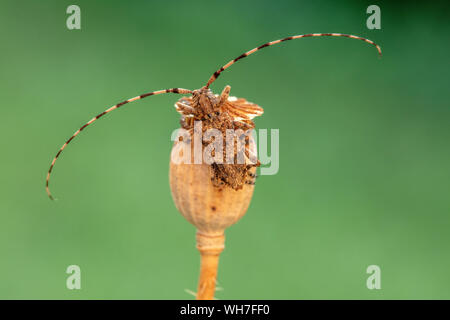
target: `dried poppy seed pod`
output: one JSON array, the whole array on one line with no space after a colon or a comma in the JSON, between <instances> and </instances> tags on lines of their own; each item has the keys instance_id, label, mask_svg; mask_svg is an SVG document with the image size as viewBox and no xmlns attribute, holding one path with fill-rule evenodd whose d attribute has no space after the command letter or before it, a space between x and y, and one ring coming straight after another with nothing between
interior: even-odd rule
<instances>
[{"instance_id":1,"label":"dried poppy seed pod","mask_svg":"<svg viewBox=\"0 0 450 320\"><path fill-rule=\"evenodd\" d=\"M211 165L205 164L186 164L184 163L176 164L171 160L170 167L170 185L174 201L177 208L186 219L197 228L200 233L210 235L219 235L223 234L224 230L239 220L245 213L250 203L253 193L254 185L246 184L239 190L235 190L229 186L219 187L214 185L211 178L212 174L212 169Z\"/></svg>"},{"instance_id":2,"label":"dried poppy seed pod","mask_svg":"<svg viewBox=\"0 0 450 320\"><path fill-rule=\"evenodd\" d=\"M201 263L200 276L197 294L197 299L213 299L218 266L219 256L224 248L224 233L225 229L235 223L246 213L252 197L254 188L254 184L244 184L241 189L236 190L228 186L218 187L212 181L213 167L205 163L199 164L187 164L183 163L177 164L171 160L169 174L171 191L176 207L185 218L197 228L197 247L201 255ZM257 167L253 167L250 172L254 175ZM184 142L176 141L173 148L175 151L177 144Z\"/></svg>"}]
</instances>

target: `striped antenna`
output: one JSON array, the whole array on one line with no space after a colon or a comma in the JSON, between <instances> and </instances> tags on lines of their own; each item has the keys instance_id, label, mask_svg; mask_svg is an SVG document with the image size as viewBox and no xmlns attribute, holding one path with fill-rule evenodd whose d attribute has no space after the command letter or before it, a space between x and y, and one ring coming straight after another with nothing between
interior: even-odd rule
<instances>
[{"instance_id":1,"label":"striped antenna","mask_svg":"<svg viewBox=\"0 0 450 320\"><path fill-rule=\"evenodd\" d=\"M146 93L124 101L117 104L99 114L93 118L85 124L72 135L62 146L57 153L52 162L48 171L46 182L46 190L48 195L51 200L55 200L54 199L49 189L49 182L51 173L56 161L61 153L72 140L82 131L88 126L94 122L108 113L120 107L125 104L145 98L151 96L155 95L168 93L185 94L191 94L192 92L191 90L178 88L171 88L173 89L168 89L150 92L151 93Z\"/></svg>"},{"instance_id":2,"label":"striped antenna","mask_svg":"<svg viewBox=\"0 0 450 320\"><path fill-rule=\"evenodd\" d=\"M325 36L340 37L344 37L361 40L375 46L381 57L381 48L371 40L357 36L345 34L335 33L315 33L313 34L308 34L292 36L277 40L266 43L247 52L232 60L218 70L211 76L206 85L205 88L209 88L209 87L219 76L223 71L238 61L262 49L285 41L309 37L320 37Z\"/></svg>"}]
</instances>

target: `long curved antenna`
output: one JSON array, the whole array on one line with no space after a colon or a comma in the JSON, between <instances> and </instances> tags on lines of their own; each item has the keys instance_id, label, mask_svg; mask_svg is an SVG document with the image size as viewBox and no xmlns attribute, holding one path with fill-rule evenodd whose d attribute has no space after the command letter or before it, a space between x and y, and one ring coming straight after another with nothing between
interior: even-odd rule
<instances>
[{"instance_id":1,"label":"long curved antenna","mask_svg":"<svg viewBox=\"0 0 450 320\"><path fill-rule=\"evenodd\" d=\"M344 37L361 40L373 45L377 48L378 52L381 57L381 48L371 40L357 36L345 34L335 33L316 33L310 34L298 35L292 36L277 40L266 43L247 52L232 60L218 70L211 76L206 85L205 88L209 88L209 87L219 76L223 71L241 59L246 57L256 52L263 48L267 47L286 41L291 40L308 37L334 36L335 37Z\"/></svg>"},{"instance_id":2,"label":"long curved antenna","mask_svg":"<svg viewBox=\"0 0 450 320\"><path fill-rule=\"evenodd\" d=\"M48 171L46 182L46 190L48 195L51 200L55 200L54 199L49 189L49 182L51 173L55 163L61 153L72 140L83 130L88 126L106 114L120 107L125 104L142 99L149 96L168 93L185 94L191 94L192 92L191 90L179 88L171 88L173 89L168 89L146 93L124 101L117 104L99 114L93 118L85 124L72 135L63 145L59 150L53 160Z\"/></svg>"}]
</instances>

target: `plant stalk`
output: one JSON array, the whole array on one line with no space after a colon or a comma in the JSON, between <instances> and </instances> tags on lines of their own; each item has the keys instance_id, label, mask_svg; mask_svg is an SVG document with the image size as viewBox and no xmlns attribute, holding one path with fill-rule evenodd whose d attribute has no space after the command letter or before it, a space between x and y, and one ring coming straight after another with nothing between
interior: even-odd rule
<instances>
[{"instance_id":1,"label":"plant stalk","mask_svg":"<svg viewBox=\"0 0 450 320\"><path fill-rule=\"evenodd\" d=\"M200 266L200 273L197 293L196 300L213 300L215 291L220 253L223 251L225 238L223 233L221 234L208 234L197 231L196 237L197 241L197 248L200 252L201 261Z\"/></svg>"}]
</instances>

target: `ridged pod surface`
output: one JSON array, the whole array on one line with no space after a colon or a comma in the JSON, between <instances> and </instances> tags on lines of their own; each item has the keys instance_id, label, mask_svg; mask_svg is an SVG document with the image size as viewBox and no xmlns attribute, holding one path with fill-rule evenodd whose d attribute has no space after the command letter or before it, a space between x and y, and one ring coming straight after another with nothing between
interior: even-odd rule
<instances>
[{"instance_id":1,"label":"ridged pod surface","mask_svg":"<svg viewBox=\"0 0 450 320\"><path fill-rule=\"evenodd\" d=\"M211 165L205 163L199 164L174 163L171 158L170 164L169 179L173 199L177 208L186 219L197 228L197 247L201 255L201 267L197 299L213 299L217 274L219 256L224 248L224 233L225 229L240 220L248 209L254 190L254 184L245 184L241 189L236 190L226 185L219 187L215 186L212 181L213 170ZM174 151L178 143L184 142L175 141L173 149ZM250 172L255 173L256 168L252 168Z\"/></svg>"},{"instance_id":2,"label":"ridged pod surface","mask_svg":"<svg viewBox=\"0 0 450 320\"><path fill-rule=\"evenodd\" d=\"M239 190L235 190L227 186L219 187L214 186L211 180L212 172L212 167L207 164L176 164L170 161L170 185L173 199L177 208L180 212L189 222L195 226L200 233L211 235L219 235L223 234L224 230L239 220L246 212L249 206L253 193L254 185L246 184Z\"/></svg>"}]
</instances>

